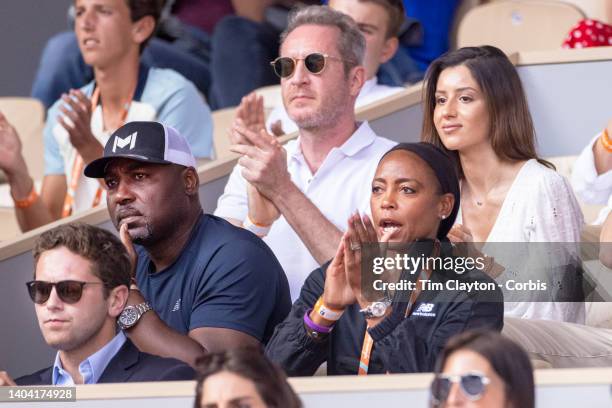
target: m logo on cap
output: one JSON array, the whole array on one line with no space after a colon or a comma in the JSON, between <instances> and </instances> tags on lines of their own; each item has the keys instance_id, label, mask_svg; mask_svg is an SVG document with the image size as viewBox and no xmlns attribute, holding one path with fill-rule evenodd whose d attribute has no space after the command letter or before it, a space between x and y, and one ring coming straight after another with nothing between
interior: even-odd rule
<instances>
[{"instance_id":1,"label":"m logo on cap","mask_svg":"<svg viewBox=\"0 0 612 408\"><path fill-rule=\"evenodd\" d=\"M126 145L130 144L129 149L132 150L135 146L137 136L137 132L135 132L130 135L129 134L126 138L122 138L117 135L114 140L113 145L112 152L115 153L118 146L122 150Z\"/></svg>"}]
</instances>

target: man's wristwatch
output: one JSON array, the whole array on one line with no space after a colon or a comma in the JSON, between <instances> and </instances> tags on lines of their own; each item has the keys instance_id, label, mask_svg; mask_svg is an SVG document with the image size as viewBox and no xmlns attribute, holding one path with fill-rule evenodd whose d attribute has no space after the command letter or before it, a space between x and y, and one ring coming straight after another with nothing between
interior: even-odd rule
<instances>
[{"instance_id":1,"label":"man's wristwatch","mask_svg":"<svg viewBox=\"0 0 612 408\"><path fill-rule=\"evenodd\" d=\"M387 296L382 299L378 301L373 302L366 307L360 310L360 312L364 317L366 319L376 318L384 316L388 308L392 303L392 299Z\"/></svg>"},{"instance_id":2,"label":"man's wristwatch","mask_svg":"<svg viewBox=\"0 0 612 408\"><path fill-rule=\"evenodd\" d=\"M125 307L119 316L117 320L117 324L120 329L124 330L128 329L132 327L139 321L143 314L152 309L148 302L138 304Z\"/></svg>"}]
</instances>

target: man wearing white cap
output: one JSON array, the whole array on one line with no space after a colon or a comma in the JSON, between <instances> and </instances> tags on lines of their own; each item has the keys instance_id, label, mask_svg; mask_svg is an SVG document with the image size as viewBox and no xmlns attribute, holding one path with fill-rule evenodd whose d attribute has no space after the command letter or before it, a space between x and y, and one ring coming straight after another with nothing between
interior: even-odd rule
<instances>
[{"instance_id":1,"label":"man wearing white cap","mask_svg":"<svg viewBox=\"0 0 612 408\"><path fill-rule=\"evenodd\" d=\"M92 162L85 168L85 176L104 179L107 190L107 204L111 218L124 243L135 259L136 268L127 307L117 321L140 350L158 355L178 358L192 365L203 352L212 352L266 342L275 327L286 315L290 308L288 283L280 265L267 245L250 232L232 225L220 218L203 213L198 194L199 181L194 159L187 142L176 130L156 122L131 122L118 129L107 142L103 157Z\"/></svg>"}]
</instances>

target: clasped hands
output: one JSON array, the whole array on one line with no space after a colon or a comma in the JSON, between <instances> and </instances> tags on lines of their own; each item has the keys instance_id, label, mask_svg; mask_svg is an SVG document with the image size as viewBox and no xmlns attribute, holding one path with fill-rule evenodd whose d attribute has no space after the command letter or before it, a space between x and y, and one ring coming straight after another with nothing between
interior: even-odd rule
<instances>
[{"instance_id":1,"label":"clasped hands","mask_svg":"<svg viewBox=\"0 0 612 408\"><path fill-rule=\"evenodd\" d=\"M454 255L474 259L480 258L484 259L486 263L483 272L493 278L495 278L503 272L504 268L500 265L496 264L494 258L488 256L481 251L481 246L474 243L474 240L470 229L461 224L455 224L451 229L447 235L448 239L453 243L454 249Z\"/></svg>"},{"instance_id":2,"label":"clasped hands","mask_svg":"<svg viewBox=\"0 0 612 408\"><path fill-rule=\"evenodd\" d=\"M473 256L481 253L475 246L473 241L473 237L470 229L461 224L454 224L450 230L447 235L448 239L454 244L457 255L469 256Z\"/></svg>"},{"instance_id":3,"label":"clasped hands","mask_svg":"<svg viewBox=\"0 0 612 408\"><path fill-rule=\"evenodd\" d=\"M363 257L374 256L367 251L377 248L374 244L378 243L378 236L369 215L360 216L358 212L348 218L348 228L342 237L335 255L327 269L323 297L323 302L327 307L337 310L343 310L350 305L358 303L362 309L371 303L366 295L371 288L362 288L362 281L361 266ZM387 232L380 239L381 243L386 244L393 232Z\"/></svg>"},{"instance_id":4,"label":"clasped hands","mask_svg":"<svg viewBox=\"0 0 612 408\"><path fill-rule=\"evenodd\" d=\"M63 115L58 115L58 123L68 132L70 143L79 153L85 162L88 163L101 156L103 148L99 141L96 139L91 130L91 125L92 105L90 100L79 90L72 89L68 94L62 94L61 98L63 103L59 108Z\"/></svg>"},{"instance_id":5,"label":"clasped hands","mask_svg":"<svg viewBox=\"0 0 612 408\"><path fill-rule=\"evenodd\" d=\"M27 172L27 167L22 155L22 144L16 130L2 113L0 111L0 169L6 172L9 178L15 174L21 172Z\"/></svg>"},{"instance_id":6,"label":"clasped hands","mask_svg":"<svg viewBox=\"0 0 612 408\"><path fill-rule=\"evenodd\" d=\"M255 223L262 225L270 225L280 217L280 212L274 202L290 189L292 183L287 167L287 153L275 136L269 134L263 126L263 120L256 120L256 114L248 125L241 116L237 116L229 133L229 137L232 144L230 151L241 155L238 164L242 167L241 174L248 183L247 191L249 206L249 218ZM253 123L261 124L253 127Z\"/></svg>"}]
</instances>

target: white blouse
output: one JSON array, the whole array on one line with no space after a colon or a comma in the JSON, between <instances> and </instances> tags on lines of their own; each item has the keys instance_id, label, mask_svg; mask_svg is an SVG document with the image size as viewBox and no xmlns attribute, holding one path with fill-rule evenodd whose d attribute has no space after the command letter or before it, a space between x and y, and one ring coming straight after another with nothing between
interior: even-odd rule
<instances>
[{"instance_id":1,"label":"white blouse","mask_svg":"<svg viewBox=\"0 0 612 408\"><path fill-rule=\"evenodd\" d=\"M504 266L505 270L496 280L503 284L521 274L519 281L524 282L528 280L547 280L549 285L562 285L556 280L562 276L563 266L567 265L571 257L577 257L578 245L583 222L583 216L569 183L563 176L541 164L533 158L525 163L519 171L508 192L482 251L495 259L496 263ZM550 295L552 287L545 291L510 291L505 287L505 314L514 317L566 321L584 324L585 312L583 303L534 301ZM568 243L561 245L524 245L527 243ZM455 223L462 223L461 210Z\"/></svg>"}]
</instances>

